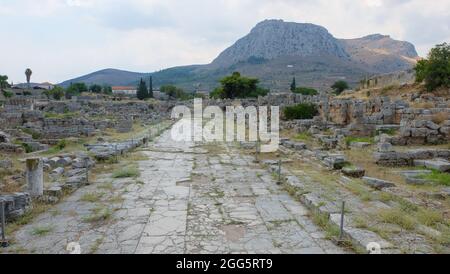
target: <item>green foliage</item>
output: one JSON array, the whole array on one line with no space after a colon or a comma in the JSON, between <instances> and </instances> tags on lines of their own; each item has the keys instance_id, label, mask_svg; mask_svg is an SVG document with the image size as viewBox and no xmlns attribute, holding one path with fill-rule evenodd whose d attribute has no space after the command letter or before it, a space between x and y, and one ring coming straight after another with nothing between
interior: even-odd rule
<instances>
[{"instance_id":1,"label":"green foliage","mask_svg":"<svg viewBox=\"0 0 450 274\"><path fill-rule=\"evenodd\" d=\"M437 170L431 170L433 171L429 174L424 174L419 176L419 178L431 181L432 182L443 185L450 186L450 174L448 173L441 172Z\"/></svg>"},{"instance_id":2,"label":"green foliage","mask_svg":"<svg viewBox=\"0 0 450 274\"><path fill-rule=\"evenodd\" d=\"M283 111L284 115L285 120L306 119L311 119L318 114L317 106L313 104L309 104L303 103L304 104L300 104L293 106L285 107Z\"/></svg>"},{"instance_id":3,"label":"green foliage","mask_svg":"<svg viewBox=\"0 0 450 274\"><path fill-rule=\"evenodd\" d=\"M104 85L102 88L103 93L106 94L112 94L112 87L108 85Z\"/></svg>"},{"instance_id":4,"label":"green foliage","mask_svg":"<svg viewBox=\"0 0 450 274\"><path fill-rule=\"evenodd\" d=\"M148 98L148 91L147 86L144 80L142 79L141 79L137 89L137 97L139 100L143 100L147 98Z\"/></svg>"},{"instance_id":5,"label":"green foliage","mask_svg":"<svg viewBox=\"0 0 450 274\"><path fill-rule=\"evenodd\" d=\"M51 98L55 100L60 100L64 97L65 93L64 89L63 88L59 86L55 86L53 89L42 92L48 97L46 98L50 99Z\"/></svg>"},{"instance_id":6,"label":"green foliage","mask_svg":"<svg viewBox=\"0 0 450 274\"><path fill-rule=\"evenodd\" d=\"M344 91L348 89L349 89L349 87L348 83L342 80L335 82L331 87L334 91L334 93L338 95L340 94Z\"/></svg>"},{"instance_id":7,"label":"green foliage","mask_svg":"<svg viewBox=\"0 0 450 274\"><path fill-rule=\"evenodd\" d=\"M295 91L297 87L296 86L296 81L295 77L294 77L291 84L290 89L292 92L296 92Z\"/></svg>"},{"instance_id":8,"label":"green foliage","mask_svg":"<svg viewBox=\"0 0 450 274\"><path fill-rule=\"evenodd\" d=\"M21 145L25 150L26 153L30 153L33 152L33 148L27 143L21 143Z\"/></svg>"},{"instance_id":9,"label":"green foliage","mask_svg":"<svg viewBox=\"0 0 450 274\"><path fill-rule=\"evenodd\" d=\"M169 98L174 99L185 100L193 98L193 96L184 92L184 90L175 86L171 85L163 85L165 86L161 86L160 91L166 94Z\"/></svg>"},{"instance_id":10,"label":"green foliage","mask_svg":"<svg viewBox=\"0 0 450 274\"><path fill-rule=\"evenodd\" d=\"M76 96L83 92L87 92L88 90L88 88L85 83L71 83L69 87L67 88L66 93L66 98L71 100L72 96Z\"/></svg>"},{"instance_id":11,"label":"green foliage","mask_svg":"<svg viewBox=\"0 0 450 274\"><path fill-rule=\"evenodd\" d=\"M27 134L31 135L33 139L40 139L42 137L40 133L33 130L29 128L23 128L22 131Z\"/></svg>"},{"instance_id":12,"label":"green foliage","mask_svg":"<svg viewBox=\"0 0 450 274\"><path fill-rule=\"evenodd\" d=\"M0 75L0 90L2 90L7 87L9 86L8 81L7 83L8 77L9 76L4 75Z\"/></svg>"},{"instance_id":13,"label":"green foliage","mask_svg":"<svg viewBox=\"0 0 450 274\"><path fill-rule=\"evenodd\" d=\"M11 92L5 91L3 91L3 96L6 98L10 98L14 96L15 95Z\"/></svg>"},{"instance_id":14,"label":"green foliage","mask_svg":"<svg viewBox=\"0 0 450 274\"><path fill-rule=\"evenodd\" d=\"M58 144L57 142L56 146L59 150L63 150L67 145L67 141L63 139L63 140L58 141Z\"/></svg>"},{"instance_id":15,"label":"green foliage","mask_svg":"<svg viewBox=\"0 0 450 274\"><path fill-rule=\"evenodd\" d=\"M227 98L231 99L240 98L256 98L259 96L264 96L268 94L269 90L258 87L259 80L254 78L249 78L241 76L239 72L234 72L231 76L227 76L220 80L221 87L215 89L210 95L213 98Z\"/></svg>"},{"instance_id":16,"label":"green foliage","mask_svg":"<svg viewBox=\"0 0 450 274\"><path fill-rule=\"evenodd\" d=\"M101 93L102 91L102 86L101 86L97 84L92 84L94 85L89 86L89 91L95 93Z\"/></svg>"},{"instance_id":17,"label":"green foliage","mask_svg":"<svg viewBox=\"0 0 450 274\"><path fill-rule=\"evenodd\" d=\"M150 98L154 98L153 89L153 78L154 77L150 76L149 85L149 92L148 97Z\"/></svg>"},{"instance_id":18,"label":"green foliage","mask_svg":"<svg viewBox=\"0 0 450 274\"><path fill-rule=\"evenodd\" d=\"M380 129L376 131L377 136L378 135L385 134L392 136L396 135L398 131L397 129L393 128L389 128L387 129Z\"/></svg>"},{"instance_id":19,"label":"green foliage","mask_svg":"<svg viewBox=\"0 0 450 274\"><path fill-rule=\"evenodd\" d=\"M126 178L133 177L135 178L139 176L140 174L139 170L137 168L131 167L126 167L119 170L117 170L112 174L112 178Z\"/></svg>"},{"instance_id":20,"label":"green foliage","mask_svg":"<svg viewBox=\"0 0 450 274\"><path fill-rule=\"evenodd\" d=\"M312 135L308 132L302 132L298 134L294 137L295 140L304 141L310 141L312 139Z\"/></svg>"},{"instance_id":21,"label":"green foliage","mask_svg":"<svg viewBox=\"0 0 450 274\"><path fill-rule=\"evenodd\" d=\"M416 72L416 82L425 82L425 86L428 91L433 91L437 88L442 87L450 87L450 44L444 43L435 46L430 52L428 56L428 59L419 61L414 68Z\"/></svg>"},{"instance_id":22,"label":"green foliage","mask_svg":"<svg viewBox=\"0 0 450 274\"><path fill-rule=\"evenodd\" d=\"M349 144L356 142L364 142L372 144L374 143L374 138L372 137L361 137L347 136L345 139L345 140L348 146Z\"/></svg>"},{"instance_id":23,"label":"green foliage","mask_svg":"<svg viewBox=\"0 0 450 274\"><path fill-rule=\"evenodd\" d=\"M319 94L317 93L319 92L315 89L306 87L298 87L293 90L294 93L305 95L309 95L311 96Z\"/></svg>"}]
</instances>

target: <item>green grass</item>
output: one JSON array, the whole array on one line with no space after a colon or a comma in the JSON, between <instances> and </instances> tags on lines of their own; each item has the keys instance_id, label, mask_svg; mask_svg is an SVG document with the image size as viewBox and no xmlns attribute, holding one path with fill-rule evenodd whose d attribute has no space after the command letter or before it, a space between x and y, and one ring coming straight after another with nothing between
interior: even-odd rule
<instances>
[{"instance_id":1,"label":"green grass","mask_svg":"<svg viewBox=\"0 0 450 274\"><path fill-rule=\"evenodd\" d=\"M34 227L32 230L32 235L39 236L44 236L51 232L54 229L50 226L41 226L39 227Z\"/></svg>"},{"instance_id":2,"label":"green grass","mask_svg":"<svg viewBox=\"0 0 450 274\"><path fill-rule=\"evenodd\" d=\"M97 223L109 220L111 218L112 214L109 208L102 206L100 206L93 209L91 214L90 215L83 218L83 221L89 223Z\"/></svg>"},{"instance_id":3,"label":"green grass","mask_svg":"<svg viewBox=\"0 0 450 274\"><path fill-rule=\"evenodd\" d=\"M443 185L450 186L450 173L446 173L435 170L431 170L433 171L429 174L425 174L418 176L418 178L428 180L434 183Z\"/></svg>"},{"instance_id":4,"label":"green grass","mask_svg":"<svg viewBox=\"0 0 450 274\"><path fill-rule=\"evenodd\" d=\"M374 138L372 137L359 137L349 136L345 138L347 145L349 145L354 142L366 142L372 144L374 143Z\"/></svg>"},{"instance_id":5,"label":"green grass","mask_svg":"<svg viewBox=\"0 0 450 274\"><path fill-rule=\"evenodd\" d=\"M398 130L394 128L391 128L387 129L383 129L377 130L377 135L386 134L392 136L396 135L398 131Z\"/></svg>"},{"instance_id":6,"label":"green grass","mask_svg":"<svg viewBox=\"0 0 450 274\"><path fill-rule=\"evenodd\" d=\"M114 172L112 176L114 178L128 178L132 177L135 178L141 175L138 169L134 167L126 167L124 168L123 168Z\"/></svg>"},{"instance_id":7,"label":"green grass","mask_svg":"<svg viewBox=\"0 0 450 274\"><path fill-rule=\"evenodd\" d=\"M98 193L87 193L83 195L80 199L80 201L93 203L98 202L99 202L102 197L103 197L104 193L100 193L96 192Z\"/></svg>"},{"instance_id":8,"label":"green grass","mask_svg":"<svg viewBox=\"0 0 450 274\"><path fill-rule=\"evenodd\" d=\"M312 139L312 135L310 133L306 132L303 132L298 134L293 138L296 140L304 141L308 141Z\"/></svg>"}]
</instances>

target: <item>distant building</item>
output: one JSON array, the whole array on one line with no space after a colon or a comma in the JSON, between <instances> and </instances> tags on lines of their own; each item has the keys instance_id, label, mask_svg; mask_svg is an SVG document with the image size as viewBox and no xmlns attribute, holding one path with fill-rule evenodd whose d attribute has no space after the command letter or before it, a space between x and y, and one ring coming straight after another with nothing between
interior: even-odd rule
<instances>
[{"instance_id":1,"label":"distant building","mask_svg":"<svg viewBox=\"0 0 450 274\"><path fill-rule=\"evenodd\" d=\"M113 94L118 95L122 95L135 96L137 93L137 88L132 86L113 86L112 89Z\"/></svg>"},{"instance_id":2,"label":"distant building","mask_svg":"<svg viewBox=\"0 0 450 274\"><path fill-rule=\"evenodd\" d=\"M43 82L45 83L33 83L27 84L29 83L23 83L17 84L12 86L13 89L27 89L29 88L35 90L50 90L54 88L55 86L55 85L48 82Z\"/></svg>"}]
</instances>

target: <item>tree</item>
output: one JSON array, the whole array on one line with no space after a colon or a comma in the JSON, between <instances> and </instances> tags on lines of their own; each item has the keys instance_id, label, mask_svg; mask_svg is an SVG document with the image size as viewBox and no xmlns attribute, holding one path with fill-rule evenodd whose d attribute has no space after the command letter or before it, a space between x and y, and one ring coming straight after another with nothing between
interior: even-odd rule
<instances>
[{"instance_id":1,"label":"tree","mask_svg":"<svg viewBox=\"0 0 450 274\"><path fill-rule=\"evenodd\" d=\"M30 87L30 83L32 72L33 71L29 68L27 68L25 72L27 82L28 86L29 89Z\"/></svg>"},{"instance_id":2,"label":"tree","mask_svg":"<svg viewBox=\"0 0 450 274\"><path fill-rule=\"evenodd\" d=\"M44 91L45 96L46 95L48 99L52 98L55 100L60 100L64 97L65 93L64 88L63 88L59 86L55 86L54 88L50 90Z\"/></svg>"},{"instance_id":3,"label":"tree","mask_svg":"<svg viewBox=\"0 0 450 274\"><path fill-rule=\"evenodd\" d=\"M85 83L71 83L69 87L67 89L65 94L67 99L71 99L73 97L71 96L76 96L83 92L89 91Z\"/></svg>"},{"instance_id":4,"label":"tree","mask_svg":"<svg viewBox=\"0 0 450 274\"><path fill-rule=\"evenodd\" d=\"M160 91L166 94L169 98L173 99L186 100L191 98L193 97L184 92L184 90L175 86L171 85L163 85L165 86L161 86Z\"/></svg>"},{"instance_id":5,"label":"tree","mask_svg":"<svg viewBox=\"0 0 450 274\"><path fill-rule=\"evenodd\" d=\"M89 87L89 91L95 93L101 93L102 91L102 86L101 86L97 84L94 84Z\"/></svg>"},{"instance_id":6,"label":"tree","mask_svg":"<svg viewBox=\"0 0 450 274\"><path fill-rule=\"evenodd\" d=\"M139 100L143 100L147 98L148 98L148 91L147 86L144 80L141 77L141 79L138 86L137 91L137 97Z\"/></svg>"},{"instance_id":7,"label":"tree","mask_svg":"<svg viewBox=\"0 0 450 274\"><path fill-rule=\"evenodd\" d=\"M337 95L341 94L341 93L349 88L348 83L342 80L335 82L331 87Z\"/></svg>"},{"instance_id":8,"label":"tree","mask_svg":"<svg viewBox=\"0 0 450 274\"><path fill-rule=\"evenodd\" d=\"M416 82L425 82L425 86L428 91L433 91L440 87L450 87L450 44L446 43L437 45L431 49L428 55L427 59L421 60L417 63L415 67L416 75Z\"/></svg>"},{"instance_id":9,"label":"tree","mask_svg":"<svg viewBox=\"0 0 450 274\"><path fill-rule=\"evenodd\" d=\"M154 98L153 91L153 81L152 76L150 76L149 83L149 87L148 98Z\"/></svg>"},{"instance_id":10,"label":"tree","mask_svg":"<svg viewBox=\"0 0 450 274\"><path fill-rule=\"evenodd\" d=\"M102 88L102 92L105 94L112 94L112 87L108 85L104 85Z\"/></svg>"},{"instance_id":11,"label":"tree","mask_svg":"<svg viewBox=\"0 0 450 274\"><path fill-rule=\"evenodd\" d=\"M258 87L259 80L255 78L249 78L241 76L239 72L234 72L233 74L224 78L220 80L221 85L222 86L214 90L212 94L213 98L228 98L232 99L237 98L255 98L259 96L264 96L268 94L269 90Z\"/></svg>"},{"instance_id":12,"label":"tree","mask_svg":"<svg viewBox=\"0 0 450 274\"><path fill-rule=\"evenodd\" d=\"M0 75L0 90L3 91L3 89L7 87L9 85L7 81L8 80L8 76L4 75Z\"/></svg>"},{"instance_id":13,"label":"tree","mask_svg":"<svg viewBox=\"0 0 450 274\"><path fill-rule=\"evenodd\" d=\"M296 81L295 77L294 77L291 84L290 89L292 92L295 92L296 88Z\"/></svg>"}]
</instances>

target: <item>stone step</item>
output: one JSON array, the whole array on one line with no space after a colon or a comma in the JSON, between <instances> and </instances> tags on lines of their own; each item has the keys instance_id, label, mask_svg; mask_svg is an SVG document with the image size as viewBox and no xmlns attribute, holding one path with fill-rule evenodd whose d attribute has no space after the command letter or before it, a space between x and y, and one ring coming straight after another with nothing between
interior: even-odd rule
<instances>
[{"instance_id":1,"label":"stone step","mask_svg":"<svg viewBox=\"0 0 450 274\"><path fill-rule=\"evenodd\" d=\"M394 184L390 182L375 178L365 176L365 177L362 178L365 183L370 186L378 190L380 190L384 188L395 187L395 184Z\"/></svg>"},{"instance_id":2,"label":"stone step","mask_svg":"<svg viewBox=\"0 0 450 274\"><path fill-rule=\"evenodd\" d=\"M428 168L438 170L438 171L445 172L450 171L450 162L447 161L443 159L433 159L431 160L414 160L414 165L417 166L424 166Z\"/></svg>"}]
</instances>

